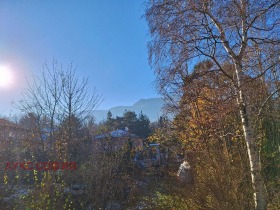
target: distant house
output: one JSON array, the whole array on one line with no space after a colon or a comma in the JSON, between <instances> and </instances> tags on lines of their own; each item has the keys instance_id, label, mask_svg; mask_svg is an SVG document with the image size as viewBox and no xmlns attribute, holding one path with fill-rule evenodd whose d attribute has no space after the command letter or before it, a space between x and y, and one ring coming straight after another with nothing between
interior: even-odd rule
<instances>
[{"instance_id":1,"label":"distant house","mask_svg":"<svg viewBox=\"0 0 280 210\"><path fill-rule=\"evenodd\" d=\"M26 129L23 127L14 123L9 121L9 120L4 119L0 119L0 141L17 140L23 139L26 133Z\"/></svg>"},{"instance_id":2,"label":"distant house","mask_svg":"<svg viewBox=\"0 0 280 210\"><path fill-rule=\"evenodd\" d=\"M26 134L26 130L25 128L10 121L5 119L0 119L0 154L1 162L10 161L11 159L19 161L20 159L20 150L16 150L19 152L12 153L12 150L18 147L22 140L25 138Z\"/></svg>"},{"instance_id":3,"label":"distant house","mask_svg":"<svg viewBox=\"0 0 280 210\"><path fill-rule=\"evenodd\" d=\"M38 131L38 129L31 129L24 125L21 125L17 124L5 119L0 119L0 141L3 145L6 142L10 141L14 143L18 143L21 142L22 144L22 140L27 140L27 139L31 142L32 142L29 146L29 148L35 148L38 146L39 142L38 140L46 140L48 136L50 131L47 128L42 130L42 132Z\"/></svg>"},{"instance_id":4,"label":"distant house","mask_svg":"<svg viewBox=\"0 0 280 210\"><path fill-rule=\"evenodd\" d=\"M166 157L165 159L166 154L161 152L160 149L160 144L156 143L152 143L150 144L142 150L136 152L134 159L135 163L141 168L149 168L152 166L158 166L164 163L165 163L166 159Z\"/></svg>"},{"instance_id":5,"label":"distant house","mask_svg":"<svg viewBox=\"0 0 280 210\"><path fill-rule=\"evenodd\" d=\"M130 146L134 148L139 148L139 149L143 148L143 140L137 136L128 132L128 131L120 129L94 136L92 141L93 143L93 147L94 151L116 151L126 146Z\"/></svg>"}]
</instances>

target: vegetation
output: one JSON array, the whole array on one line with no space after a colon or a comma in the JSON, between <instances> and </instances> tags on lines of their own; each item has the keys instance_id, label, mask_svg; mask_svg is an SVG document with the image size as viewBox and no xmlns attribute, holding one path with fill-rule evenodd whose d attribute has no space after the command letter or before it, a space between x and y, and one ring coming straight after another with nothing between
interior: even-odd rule
<instances>
[{"instance_id":1,"label":"vegetation","mask_svg":"<svg viewBox=\"0 0 280 210\"><path fill-rule=\"evenodd\" d=\"M279 79L279 17L275 14L279 13L279 1L180 1L167 1L158 0L147 3L146 17L153 38L149 45L151 64L155 71L159 90L169 103L169 110L178 113L175 124L179 137L190 151L198 153L199 157L194 154L193 165L196 169L197 174L196 178L204 180L203 173L200 168L200 157L214 157L211 162L205 161L203 169L209 168L215 172L215 179L219 177L219 183L212 180L210 171L200 187L205 193L193 199L196 203L200 198L202 204L191 208L206 209L252 209L251 201L237 198L240 191L247 199L248 193L252 193L251 198L254 202L255 209L266 209L268 203L267 186L263 175L265 166L261 167L264 162L264 153L262 163L259 155L262 146L266 147L263 138L268 139L267 133L263 129L269 112L275 113L274 118L279 115L278 105ZM218 160L223 157L227 159L230 167L226 169L227 163L224 170L234 173L234 168L244 165L244 169L238 173L241 177L234 175L226 182L227 189L223 195L228 196L218 198L217 193L224 185L221 181L227 178L217 174L215 159L215 153L224 147L222 155L217 156ZM244 157L244 150L239 158L234 150L236 148L246 148L247 158ZM273 146L275 150L279 145L279 141ZM252 180L247 180L249 171ZM213 183L217 184L218 188L213 188ZM234 206L224 205L224 201ZM237 200L225 201L235 197ZM238 201L244 202L240 206ZM234 194L229 196L226 192ZM216 152L211 150L216 147Z\"/></svg>"},{"instance_id":2,"label":"vegetation","mask_svg":"<svg viewBox=\"0 0 280 210\"><path fill-rule=\"evenodd\" d=\"M150 121L148 117L141 112L137 117L136 113L131 111L125 110L125 111L121 117L116 115L116 119L112 117L112 113L109 111L107 115L107 120L103 123L105 127L107 127L110 129L116 129L114 130L120 129L124 130L126 129L133 134L134 134L142 138L147 138L150 134Z\"/></svg>"},{"instance_id":3,"label":"vegetation","mask_svg":"<svg viewBox=\"0 0 280 210\"><path fill-rule=\"evenodd\" d=\"M138 115L134 112L127 110L120 116L113 116L109 110L106 120L98 124L94 122L93 111L101 99L99 93L88 91L89 79L80 79L71 64L66 70L55 61L50 69L46 64L42 77L34 77L32 84L26 89L18 107L24 115L16 122L0 119L0 157L5 169L0 171L0 206L6 209L195 209L215 210L234 209L253 209L260 210L280 208L280 103L279 99L280 57L280 2L275 0L258 1L240 0L213 1L197 0L152 0L146 3L146 17L152 38L148 45L151 65L155 72L157 88L166 102L166 111L172 113L173 119L161 115L157 122L150 122L149 118L142 112ZM181 179L178 169L183 162L188 164L186 179ZM134 139L140 146L136 148Z\"/></svg>"},{"instance_id":4,"label":"vegetation","mask_svg":"<svg viewBox=\"0 0 280 210\"><path fill-rule=\"evenodd\" d=\"M92 114L95 106L99 103L100 97L96 92L88 96L87 79L80 80L73 69L65 70L59 66L57 62L53 62L53 69L45 68L42 78L34 77L33 86L29 86L18 105L19 109L25 114L16 122L5 120L0 124L1 132L1 161L4 167L1 171L1 184L0 205L6 209L116 209L126 205L124 201L133 200L136 183L139 177L136 172L140 170L132 162L133 155L132 140L128 139L126 143L118 149L106 150L96 150L93 143L96 135L103 134L116 130L124 130L144 140L151 134L149 118L141 112L138 117L134 112L125 111L122 116L113 118L109 111L107 120L97 125ZM109 143L115 139L106 136L102 141Z\"/></svg>"}]
</instances>

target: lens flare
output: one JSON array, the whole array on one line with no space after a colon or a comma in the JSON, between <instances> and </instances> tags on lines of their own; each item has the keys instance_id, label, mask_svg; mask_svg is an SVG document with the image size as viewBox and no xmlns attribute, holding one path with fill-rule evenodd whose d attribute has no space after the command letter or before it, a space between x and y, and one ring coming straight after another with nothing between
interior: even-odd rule
<instances>
[{"instance_id":1,"label":"lens flare","mask_svg":"<svg viewBox=\"0 0 280 210\"><path fill-rule=\"evenodd\" d=\"M0 66L0 88L7 88L11 86L13 81L13 75L11 70L6 66Z\"/></svg>"}]
</instances>

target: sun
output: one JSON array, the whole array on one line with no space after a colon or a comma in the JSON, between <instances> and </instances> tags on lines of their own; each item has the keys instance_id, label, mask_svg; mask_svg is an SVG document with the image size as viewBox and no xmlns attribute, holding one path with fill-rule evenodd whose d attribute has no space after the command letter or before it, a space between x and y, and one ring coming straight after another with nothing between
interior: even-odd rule
<instances>
[{"instance_id":1,"label":"sun","mask_svg":"<svg viewBox=\"0 0 280 210\"><path fill-rule=\"evenodd\" d=\"M0 65L0 88L7 88L11 86L13 81L13 75L11 69L10 69L6 66L4 66Z\"/></svg>"}]
</instances>

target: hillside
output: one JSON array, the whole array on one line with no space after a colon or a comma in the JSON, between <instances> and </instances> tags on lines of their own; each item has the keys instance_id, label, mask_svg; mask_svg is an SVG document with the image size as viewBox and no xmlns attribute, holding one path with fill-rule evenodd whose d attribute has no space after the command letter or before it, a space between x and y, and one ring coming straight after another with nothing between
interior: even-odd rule
<instances>
[{"instance_id":1,"label":"hillside","mask_svg":"<svg viewBox=\"0 0 280 210\"><path fill-rule=\"evenodd\" d=\"M94 111L94 115L96 119L96 122L100 122L106 119L106 118L108 111L111 111L113 117L118 116L122 116L124 111L126 110L133 111L137 114L139 114L142 110L142 113L147 115L149 118L151 122L153 122L157 120L162 113L162 108L164 103L162 99L158 98L150 98L148 99L142 99L138 101L131 106L119 106L113 107L107 110L98 110Z\"/></svg>"}]
</instances>

